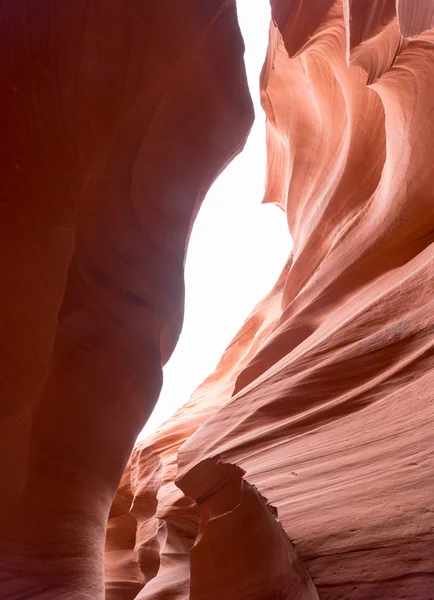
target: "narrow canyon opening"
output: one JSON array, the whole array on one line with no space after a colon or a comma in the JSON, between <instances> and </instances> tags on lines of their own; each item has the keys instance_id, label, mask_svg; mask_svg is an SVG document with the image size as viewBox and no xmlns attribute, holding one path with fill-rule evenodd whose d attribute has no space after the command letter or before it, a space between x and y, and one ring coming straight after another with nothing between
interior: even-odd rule
<instances>
[{"instance_id":1,"label":"narrow canyon opening","mask_svg":"<svg viewBox=\"0 0 434 600\"><path fill-rule=\"evenodd\" d=\"M233 161L216 180L206 196L194 225L188 249L185 270L186 301L183 329L173 355L163 370L163 386L157 405L137 440L144 439L185 403L203 380L212 373L226 348L254 307L274 286L290 253L292 243L284 211L272 204L262 204L265 186L266 155L265 115L260 103L259 77L266 57L271 12L268 0L237 0L238 19L245 45L245 62L250 93L254 104L255 120L244 150Z\"/></svg>"}]
</instances>

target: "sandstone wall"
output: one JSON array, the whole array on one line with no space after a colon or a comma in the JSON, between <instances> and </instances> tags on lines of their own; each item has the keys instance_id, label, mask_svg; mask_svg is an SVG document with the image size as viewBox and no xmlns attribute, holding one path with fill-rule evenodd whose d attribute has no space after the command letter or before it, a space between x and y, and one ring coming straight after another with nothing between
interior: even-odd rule
<instances>
[{"instance_id":1,"label":"sandstone wall","mask_svg":"<svg viewBox=\"0 0 434 600\"><path fill-rule=\"evenodd\" d=\"M155 404L161 385L161 366L170 357L183 321L183 263L192 223L212 181L243 146L253 118L243 62L243 46L234 5L223 0L137 1L119 0L7 0L0 5L1 156L0 239L1 306L0 503L0 598L99 600L104 596L103 552L108 512L135 440Z\"/></svg>"},{"instance_id":2,"label":"sandstone wall","mask_svg":"<svg viewBox=\"0 0 434 600\"><path fill-rule=\"evenodd\" d=\"M162 563L159 571L136 597L131 589L130 598L212 599L315 598L326 600L428 600L434 595L433 361L434 200L433 196L434 94L434 3L384 0L334 2L274 0L270 42L261 80L262 103L267 117L268 178L265 201L278 203L286 213L294 245L291 259L271 297L260 303L230 346L216 371L169 422L134 450L129 491L133 506L153 488L154 513L145 521L156 533L151 543ZM128 546L130 570L144 567L136 551L152 545L139 530ZM276 519L269 519L270 509L297 550L284 551ZM159 480L149 475L151 457L160 464ZM182 561L175 558L182 539ZM111 553L106 554L110 574ZM141 510L134 511L141 524Z\"/></svg>"}]
</instances>

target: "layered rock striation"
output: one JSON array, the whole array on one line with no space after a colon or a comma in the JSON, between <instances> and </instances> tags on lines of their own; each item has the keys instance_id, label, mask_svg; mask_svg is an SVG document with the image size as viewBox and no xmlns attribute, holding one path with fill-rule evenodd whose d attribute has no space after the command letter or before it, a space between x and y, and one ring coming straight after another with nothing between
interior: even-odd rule
<instances>
[{"instance_id":1,"label":"layered rock striation","mask_svg":"<svg viewBox=\"0 0 434 600\"><path fill-rule=\"evenodd\" d=\"M161 367L170 357L183 322L183 263L190 233L202 200L213 180L242 148L253 119L234 2L222 0L29 2L5 0L0 7L1 141L0 266L3 288L1 307L0 600L119 600L123 599L232 600L429 600L434 597L434 480L433 475L434 251L433 154L434 136L434 1L426 0L272 0L273 23L260 87L267 124L268 176L265 198L284 209L295 247L275 288L256 308L225 353L217 369L168 423L130 452L161 388Z\"/></svg>"},{"instance_id":2,"label":"layered rock striation","mask_svg":"<svg viewBox=\"0 0 434 600\"><path fill-rule=\"evenodd\" d=\"M109 521L110 545L106 554L109 591L116 583L116 572L129 581L129 591L111 598L231 599L290 598L332 600L428 600L434 596L433 368L434 364L434 212L432 155L434 141L434 40L433 3L396 0L295 1L273 0L269 48L261 79L261 97L267 120L268 177L265 201L277 203L285 211L294 245L292 255L274 291L260 303L229 347L215 373L195 393L189 403L151 437L135 447L129 469L129 513L125 502L123 515L135 514L139 525L126 546L114 506ZM152 552L156 573L149 582L143 557ZM116 549L123 545L122 561L116 562ZM152 465L158 463L158 476L151 475ZM152 493L152 516L146 498ZM137 595L132 585L145 585Z\"/></svg>"}]
</instances>

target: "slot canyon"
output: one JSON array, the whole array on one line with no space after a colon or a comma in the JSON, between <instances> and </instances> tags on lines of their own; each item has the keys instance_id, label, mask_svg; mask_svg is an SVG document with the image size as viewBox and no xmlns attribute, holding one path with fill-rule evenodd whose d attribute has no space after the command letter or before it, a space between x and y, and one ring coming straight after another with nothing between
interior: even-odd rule
<instances>
[{"instance_id":1,"label":"slot canyon","mask_svg":"<svg viewBox=\"0 0 434 600\"><path fill-rule=\"evenodd\" d=\"M258 86L266 129L267 169L264 202L277 205L284 214L294 246L274 287L255 307L225 351L216 368L176 413L145 438L135 442L160 396L163 367L174 352L183 324L185 256L194 222L210 186L245 146L254 118L235 0L4 0L0 3L1 143L0 245L1 249L0 600L434 600L434 0L271 0L269 42Z\"/></svg>"}]
</instances>

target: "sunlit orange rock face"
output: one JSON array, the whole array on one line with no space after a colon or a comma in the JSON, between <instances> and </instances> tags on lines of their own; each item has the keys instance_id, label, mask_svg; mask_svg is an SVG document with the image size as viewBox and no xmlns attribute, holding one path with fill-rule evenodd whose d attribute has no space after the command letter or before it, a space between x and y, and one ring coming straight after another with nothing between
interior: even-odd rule
<instances>
[{"instance_id":1,"label":"sunlit orange rock face","mask_svg":"<svg viewBox=\"0 0 434 600\"><path fill-rule=\"evenodd\" d=\"M6 0L0 4L1 155L0 238L1 283L0 588L0 600L101 600L104 596L104 545L109 509L135 441L155 403L161 386L161 367L173 350L181 327L183 308L183 262L192 223L210 184L243 145L253 119L243 60L243 46L234 5L223 0L141 1L119 0L40 0L36 2ZM135 517L126 517L124 536L136 523Z\"/></svg>"},{"instance_id":2,"label":"sunlit orange rock face","mask_svg":"<svg viewBox=\"0 0 434 600\"><path fill-rule=\"evenodd\" d=\"M268 52L261 79L262 102L267 118L268 177L265 201L278 203L286 213L294 251L275 289L257 307L226 352L217 369L174 417L134 450L109 518L106 559L107 598L189 600L216 599L427 600L434 598L434 370L434 169L434 2L422 0L320 0L272 0L273 19Z\"/></svg>"}]
</instances>

